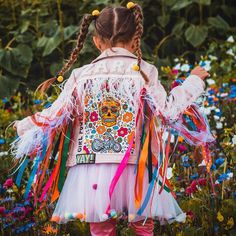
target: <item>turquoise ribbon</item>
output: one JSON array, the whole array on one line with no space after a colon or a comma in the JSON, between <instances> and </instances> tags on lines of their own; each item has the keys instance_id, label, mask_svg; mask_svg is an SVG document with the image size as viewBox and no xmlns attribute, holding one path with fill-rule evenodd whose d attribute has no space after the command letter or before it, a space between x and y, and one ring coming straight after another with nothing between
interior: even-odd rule
<instances>
[{"instance_id":1,"label":"turquoise ribbon","mask_svg":"<svg viewBox=\"0 0 236 236\"><path fill-rule=\"evenodd\" d=\"M16 184L19 188L20 186L23 174L30 160L29 158L26 158L21 165L21 166L18 172L16 180Z\"/></svg>"},{"instance_id":2,"label":"turquoise ribbon","mask_svg":"<svg viewBox=\"0 0 236 236\"><path fill-rule=\"evenodd\" d=\"M143 203L137 212L137 215L142 215L142 214L145 209L146 208L151 196L154 186L157 176L157 172L158 168L156 166L155 169L153 173L153 177L152 180L149 185L148 190L147 192L144 200Z\"/></svg>"},{"instance_id":3,"label":"turquoise ribbon","mask_svg":"<svg viewBox=\"0 0 236 236\"><path fill-rule=\"evenodd\" d=\"M25 191L23 197L26 199L28 196L32 185L40 163L43 159L45 156L47 148L48 136L49 135L45 134L44 135L42 142L43 146L42 148L42 152L39 154L37 154L37 158L36 156L34 166L29 178Z\"/></svg>"}]
</instances>

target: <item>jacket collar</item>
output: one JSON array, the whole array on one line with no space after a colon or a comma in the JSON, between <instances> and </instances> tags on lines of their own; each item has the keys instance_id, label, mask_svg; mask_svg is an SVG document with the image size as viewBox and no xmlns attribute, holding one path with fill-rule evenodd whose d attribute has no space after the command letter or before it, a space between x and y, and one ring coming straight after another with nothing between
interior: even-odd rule
<instances>
[{"instance_id":1,"label":"jacket collar","mask_svg":"<svg viewBox=\"0 0 236 236\"><path fill-rule=\"evenodd\" d=\"M111 47L113 48L109 48L103 51L96 59L91 62L94 63L104 58L109 57L119 57L120 55L120 57L124 56L122 57L127 57L137 59L137 56L132 53L126 49L121 47Z\"/></svg>"}]
</instances>

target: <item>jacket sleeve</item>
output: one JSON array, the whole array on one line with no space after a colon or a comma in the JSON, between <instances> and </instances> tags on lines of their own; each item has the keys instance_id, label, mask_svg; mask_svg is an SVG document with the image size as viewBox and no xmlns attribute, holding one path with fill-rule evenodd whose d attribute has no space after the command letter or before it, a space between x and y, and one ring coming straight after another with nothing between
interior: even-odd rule
<instances>
[{"instance_id":1,"label":"jacket sleeve","mask_svg":"<svg viewBox=\"0 0 236 236\"><path fill-rule=\"evenodd\" d=\"M157 114L161 114L166 120L170 121L174 121L178 119L179 115L199 97L203 93L205 88L205 84L203 80L199 77L195 75L191 75L185 79L182 85L173 88L168 95L160 81L158 79L158 71L154 65L149 76L150 80L149 84L147 88L148 101L150 101L154 107Z\"/></svg>"},{"instance_id":2,"label":"jacket sleeve","mask_svg":"<svg viewBox=\"0 0 236 236\"><path fill-rule=\"evenodd\" d=\"M36 126L50 126L54 128L58 127L59 125L65 121L65 119L68 119L76 103L75 104L75 100L76 98L72 95L75 91L76 87L76 80L74 71L73 70L69 78L65 83L64 87L62 91L58 97L50 107L39 112L31 116L29 116L16 123L16 127L18 135L21 136L27 131L35 127Z\"/></svg>"}]
</instances>

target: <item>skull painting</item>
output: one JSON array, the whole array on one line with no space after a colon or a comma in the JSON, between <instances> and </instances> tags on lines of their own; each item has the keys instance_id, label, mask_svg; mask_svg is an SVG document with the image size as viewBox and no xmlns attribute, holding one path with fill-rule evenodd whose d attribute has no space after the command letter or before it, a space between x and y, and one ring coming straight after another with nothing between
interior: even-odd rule
<instances>
[{"instance_id":1,"label":"skull painting","mask_svg":"<svg viewBox=\"0 0 236 236\"><path fill-rule=\"evenodd\" d=\"M101 118L102 122L102 124L108 127L110 127L116 125L118 116L119 116L120 111L121 107L120 103L112 98L113 97L106 97L99 105L99 114Z\"/></svg>"}]
</instances>

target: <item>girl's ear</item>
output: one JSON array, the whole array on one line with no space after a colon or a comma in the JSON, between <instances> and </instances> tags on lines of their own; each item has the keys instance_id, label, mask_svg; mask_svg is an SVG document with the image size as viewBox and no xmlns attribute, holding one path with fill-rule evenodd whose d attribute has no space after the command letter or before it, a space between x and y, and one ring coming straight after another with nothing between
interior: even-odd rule
<instances>
[{"instance_id":1,"label":"girl's ear","mask_svg":"<svg viewBox=\"0 0 236 236\"><path fill-rule=\"evenodd\" d=\"M95 36L93 36L93 41L95 45L99 51L102 51L101 39L99 37Z\"/></svg>"}]
</instances>

